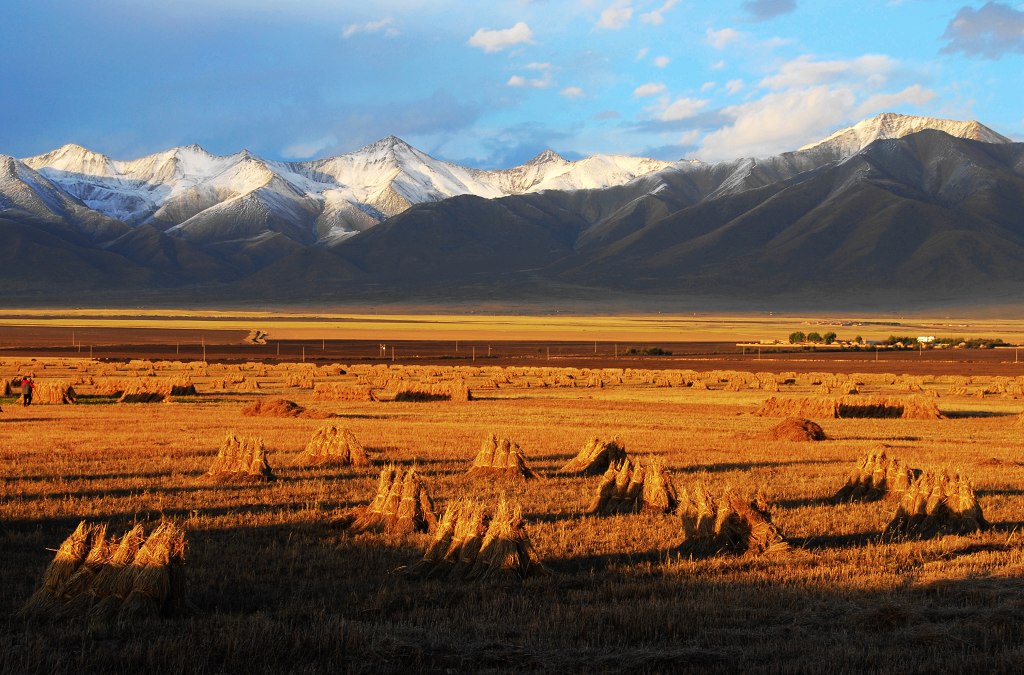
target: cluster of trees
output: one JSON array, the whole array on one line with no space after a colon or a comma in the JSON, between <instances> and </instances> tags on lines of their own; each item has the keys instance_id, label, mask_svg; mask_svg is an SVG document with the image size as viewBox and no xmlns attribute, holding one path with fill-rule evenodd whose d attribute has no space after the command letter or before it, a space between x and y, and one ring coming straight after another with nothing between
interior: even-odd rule
<instances>
[{"instance_id":1,"label":"cluster of trees","mask_svg":"<svg viewBox=\"0 0 1024 675\"><path fill-rule=\"evenodd\" d=\"M929 344L933 345L962 346L968 348L991 348L999 346L1009 346L1002 338L973 338L967 339L960 337L937 337ZM822 335L817 332L805 333L801 331L795 331L789 335L789 344L804 344L808 343L829 345L835 343L837 339L836 333L830 331ZM894 348L916 349L921 345L916 337L891 335L879 344ZM856 346L864 343L862 336L858 336L852 341Z\"/></svg>"},{"instance_id":2,"label":"cluster of trees","mask_svg":"<svg viewBox=\"0 0 1024 675\"><path fill-rule=\"evenodd\" d=\"M795 331L789 335L789 342L792 344L799 344L807 342L816 343L833 344L837 339L837 333L830 331L822 335L817 332L811 332L806 334L801 331ZM856 341L860 342L861 338L857 336Z\"/></svg>"}]
</instances>

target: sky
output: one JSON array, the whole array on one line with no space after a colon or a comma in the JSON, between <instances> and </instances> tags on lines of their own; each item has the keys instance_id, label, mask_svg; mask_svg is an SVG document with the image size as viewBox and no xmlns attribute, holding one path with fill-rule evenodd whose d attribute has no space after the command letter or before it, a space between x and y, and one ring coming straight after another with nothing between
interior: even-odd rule
<instances>
[{"instance_id":1,"label":"sky","mask_svg":"<svg viewBox=\"0 0 1024 675\"><path fill-rule=\"evenodd\" d=\"M487 0L35 0L6 3L1 11L0 153L24 158L73 142L118 159L130 159L193 142L218 155L247 150L269 159L296 161L342 154L392 134L435 157L483 169L517 166L549 147L570 160L604 153L713 161L794 150L864 118L887 111L954 119L975 119L1016 140L1024 140L1024 1L912 0Z\"/></svg>"}]
</instances>

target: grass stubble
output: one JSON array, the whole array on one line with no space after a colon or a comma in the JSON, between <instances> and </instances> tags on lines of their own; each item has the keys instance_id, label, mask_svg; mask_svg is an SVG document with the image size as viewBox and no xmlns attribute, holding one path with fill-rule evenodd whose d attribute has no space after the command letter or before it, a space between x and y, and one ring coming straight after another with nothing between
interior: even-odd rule
<instances>
[{"instance_id":1,"label":"grass stubble","mask_svg":"<svg viewBox=\"0 0 1024 675\"><path fill-rule=\"evenodd\" d=\"M916 376L914 395L931 392L945 419L818 419L829 440L802 443L763 437L779 420L753 415L766 398L814 398L814 379L779 374L767 388L764 374L730 378L727 373L578 372L538 369L327 367L150 363L110 365L68 359L35 364L37 379L67 380L79 394L79 405L7 406L0 417L0 537L6 578L0 589L0 668L4 672L361 672L554 670L776 672L945 671L1014 670L1024 655L1024 466L1020 461L1022 400L1005 393L975 395L982 388L1007 391L1006 382L970 382L972 395L963 396L963 381ZM68 620L30 621L17 617L60 545L83 519L121 533L171 520L189 536L186 564L190 612L111 625ZM603 477L557 473L596 437L613 438L647 466L656 461L678 490L699 484L715 494L757 495L790 548L780 555L692 555L679 515L647 511L596 517L585 512ZM451 504L514 505L537 561L547 572L510 583L482 583L468 574L404 574L428 552L435 535L414 527L356 533L337 526L339 518L364 513L377 491L381 467L388 463L428 484L438 519ZM970 476L990 528L986 532L921 540L881 536L897 507L892 499L835 503L831 498L862 459L881 446L912 467L949 467ZM281 395L308 408L320 383L376 391L375 399L314 401L359 439L373 465L310 465L299 459L323 419L242 416L243 405ZM228 432L262 439L276 481L217 483L204 478ZM149 405L127 405L91 392L99 377L190 377L199 393ZM494 434L524 447L536 481L469 473L482 441ZM472 401L395 402L396 391L461 382L472 390ZM909 390L899 378L862 376L857 389L867 396L898 396ZM487 532L476 514L464 528L474 551ZM22 372L26 363L0 364L0 376Z\"/></svg>"}]
</instances>

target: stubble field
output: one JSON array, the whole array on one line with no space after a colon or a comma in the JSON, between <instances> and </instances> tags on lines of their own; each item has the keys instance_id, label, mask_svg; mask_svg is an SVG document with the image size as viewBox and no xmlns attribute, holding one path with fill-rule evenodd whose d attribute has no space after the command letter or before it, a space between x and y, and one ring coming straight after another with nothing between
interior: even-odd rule
<instances>
[{"instance_id":1,"label":"stubble field","mask_svg":"<svg viewBox=\"0 0 1024 675\"><path fill-rule=\"evenodd\" d=\"M1003 375L852 374L503 366L438 366L149 362L107 363L64 357L3 360L0 376L34 373L38 382L64 381L76 389L78 404L19 406L13 397L0 399L0 539L5 561L0 596L0 668L5 672L363 672L545 670L779 672L970 672L1017 669L1024 654L1024 469L1020 458L1024 380L1006 363ZM18 617L61 543L81 520L109 523L113 532L170 519L186 531L187 612L123 622ZM492 504L501 496L522 506L526 533L547 573L503 583L407 574L432 540L429 534L350 533L338 523L366 508L374 496L380 467L389 462L418 468L439 513L463 497ZM585 514L602 478L554 475L593 436L619 439L630 458L662 463L679 490L703 483L715 494L728 488L749 499L759 492L791 550L782 554L693 556L686 551L680 517L660 512L601 517ZM881 536L897 507L892 499L842 505L829 502L860 458L882 445L915 468L958 470L971 479L991 530L919 541ZM829 439L818 442L774 441L756 437L780 420L753 414L766 399L837 396L852 385L859 396L920 397L935 403L945 419L818 419ZM228 432L263 438L277 480L268 484L216 483L205 476ZM349 427L374 460L371 467L314 468L295 464L312 435L327 423ZM481 443L491 432L518 442L536 480L467 477ZM111 391L172 380L192 383L198 392L151 404L118 403ZM244 405L281 396L333 419L245 417ZM395 402L403 389L440 390L455 382L470 389L473 401ZM351 398L370 390L378 400L338 400L313 389L325 384Z\"/></svg>"}]
</instances>

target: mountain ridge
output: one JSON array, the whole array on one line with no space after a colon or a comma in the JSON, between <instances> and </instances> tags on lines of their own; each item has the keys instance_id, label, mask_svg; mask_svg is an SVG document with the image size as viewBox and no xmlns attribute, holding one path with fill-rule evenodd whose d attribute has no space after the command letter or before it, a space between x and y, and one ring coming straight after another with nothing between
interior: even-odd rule
<instances>
[{"instance_id":1,"label":"mountain ridge","mask_svg":"<svg viewBox=\"0 0 1024 675\"><path fill-rule=\"evenodd\" d=\"M79 277L81 293L118 293L117 278L159 296L201 292L205 298L550 297L551 293L574 297L612 293L624 297L808 298L884 300L895 286L901 297L979 299L1024 283L1024 147L973 123L940 124L914 132L924 118L875 117L836 133L805 150L711 164L689 161L645 166L643 158L599 157L570 162L549 150L514 168L490 173L438 161L392 136L348 154L299 164L264 160L246 151L217 157L196 146L185 146L135 160L112 160L72 144L25 161L0 155L0 233L9 247L46 266L46 249ZM21 294L60 292L63 298L75 284L26 279L0 273L0 286ZM113 205L131 218L110 218L88 207L89 201ZM117 175L98 180L74 179L82 171ZM487 177L483 190L444 197L479 182ZM991 140L960 139L949 130ZM572 189L548 189L553 180Z\"/></svg>"}]
</instances>

